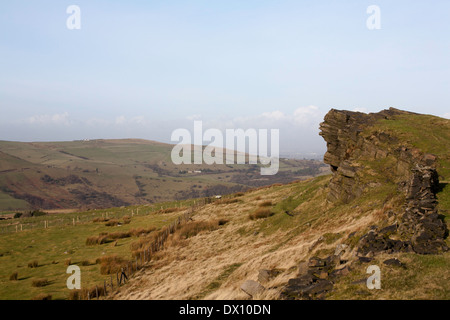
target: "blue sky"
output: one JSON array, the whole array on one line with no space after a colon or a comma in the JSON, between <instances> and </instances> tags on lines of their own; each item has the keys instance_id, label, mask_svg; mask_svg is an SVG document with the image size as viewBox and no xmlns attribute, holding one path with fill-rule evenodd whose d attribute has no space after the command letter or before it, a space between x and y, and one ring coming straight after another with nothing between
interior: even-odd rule
<instances>
[{"instance_id":1,"label":"blue sky","mask_svg":"<svg viewBox=\"0 0 450 320\"><path fill-rule=\"evenodd\" d=\"M41 140L68 140L90 138L142 138L168 142L172 131L180 127L191 128L194 119L203 119L205 127L228 128L280 128L281 151L324 152L325 144L317 134L320 121L330 108L376 112L391 106L412 111L450 117L450 1L282 1L191 1L18 1L0 2L0 140L36 141ZM81 8L81 30L68 30L66 7L74 4ZM378 5L381 11L381 30L369 30L366 25L368 5Z\"/></svg>"}]
</instances>

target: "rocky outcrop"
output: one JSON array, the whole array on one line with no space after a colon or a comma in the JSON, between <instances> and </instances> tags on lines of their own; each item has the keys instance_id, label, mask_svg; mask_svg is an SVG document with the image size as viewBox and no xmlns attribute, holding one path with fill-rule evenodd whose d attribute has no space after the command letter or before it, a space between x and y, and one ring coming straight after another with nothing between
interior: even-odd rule
<instances>
[{"instance_id":1,"label":"rocky outcrop","mask_svg":"<svg viewBox=\"0 0 450 320\"><path fill-rule=\"evenodd\" d=\"M397 139L385 133L374 133L371 137L366 137L361 134L364 130L375 122L380 119L389 119L395 115L407 113L396 109L385 110L379 113L373 114L367 114L359 112L343 111L331 109L326 116L320 126L320 134L327 143L327 151L324 156L324 162L330 165L331 169L334 174L329 187L330 189L328 199L333 202L340 201L346 203L361 195L365 186L360 183L360 178L358 172L360 168L360 164L356 161L358 158L381 159L387 156L389 151L377 146L381 143L397 142Z\"/></svg>"},{"instance_id":2,"label":"rocky outcrop","mask_svg":"<svg viewBox=\"0 0 450 320\"><path fill-rule=\"evenodd\" d=\"M447 227L438 215L436 194L439 188L439 182L436 166L436 157L405 145L398 137L371 127L380 119L392 120L398 115L411 113L391 108L375 114L366 114L358 112L342 111L332 109L326 116L320 127L322 136L327 143L327 151L324 157L324 162L330 165L333 175L329 184L327 199L336 205L349 202L363 195L370 195L373 186L377 187L387 183L398 187L398 194L404 194L404 203L399 214L391 213L396 219L394 224L379 226L371 226L369 231L361 237L353 249L345 244L338 244L334 254L324 259L313 257L299 265L297 276L289 280L280 295L280 299L324 299L339 278L348 274L355 264L368 263L373 260L373 256L379 253L414 252L420 254L434 254L449 250L444 240L448 235ZM395 258L384 260L386 266L406 268L405 264ZM320 239L309 248L311 252L320 243ZM355 231L348 238L355 238ZM382 165L385 163L389 164L389 168Z\"/></svg>"},{"instance_id":3,"label":"rocky outcrop","mask_svg":"<svg viewBox=\"0 0 450 320\"><path fill-rule=\"evenodd\" d=\"M440 218L437 211L436 193L439 185L438 175L436 169L436 156L429 154L424 154L420 150L408 147L401 143L398 138L387 133L367 130L379 119L392 119L397 115L412 113L391 108L375 114L366 114L358 112L342 111L332 109L326 116L320 127L322 136L327 143L327 151L324 157L324 162L330 165L333 175L329 185L328 200L332 202L341 202L346 203L362 195L374 181L368 179L367 171L364 171L364 161L380 161L389 157L396 163L390 169L381 167L379 173L387 180L398 185L399 191L404 192L406 200L403 213L396 224L380 230L375 228L361 238L358 250L359 255L366 255L384 251L390 252L411 251L422 254L429 254L449 250L444 241L448 233L447 227ZM402 240L395 240L391 238L391 234L398 234Z\"/></svg>"},{"instance_id":4,"label":"rocky outcrop","mask_svg":"<svg viewBox=\"0 0 450 320\"><path fill-rule=\"evenodd\" d=\"M335 254L323 259L316 257L310 258L308 262L304 262L300 264L297 277L290 279L279 297L284 300L291 300L302 299L311 300L324 299L327 293L333 289L334 282L338 277L349 273L349 266L344 266L340 267L341 263L346 262L340 259L340 254L336 255Z\"/></svg>"},{"instance_id":5,"label":"rocky outcrop","mask_svg":"<svg viewBox=\"0 0 450 320\"><path fill-rule=\"evenodd\" d=\"M436 195L439 185L438 175L434 167L417 165L417 167L413 169L411 174L407 192L407 204L399 226L399 232L405 237L410 237L413 251L422 254L426 254L430 253L435 254L448 249L444 241L448 234L448 230L442 219L440 219L436 206L437 204Z\"/></svg>"}]
</instances>

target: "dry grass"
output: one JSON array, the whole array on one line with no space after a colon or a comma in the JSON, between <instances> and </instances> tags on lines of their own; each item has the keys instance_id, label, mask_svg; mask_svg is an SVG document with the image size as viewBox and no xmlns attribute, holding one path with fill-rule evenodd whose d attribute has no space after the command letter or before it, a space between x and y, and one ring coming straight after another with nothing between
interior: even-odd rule
<instances>
[{"instance_id":1,"label":"dry grass","mask_svg":"<svg viewBox=\"0 0 450 320\"><path fill-rule=\"evenodd\" d=\"M13 281L17 281L18 279L18 272L16 272L18 271L14 272L10 275L9 280Z\"/></svg>"},{"instance_id":2,"label":"dry grass","mask_svg":"<svg viewBox=\"0 0 450 320\"><path fill-rule=\"evenodd\" d=\"M36 296L31 299L33 300L52 300L52 295L50 294L41 293Z\"/></svg>"},{"instance_id":3,"label":"dry grass","mask_svg":"<svg viewBox=\"0 0 450 320\"><path fill-rule=\"evenodd\" d=\"M104 235L101 235L97 236L92 236L87 238L86 241L86 245L90 246L93 245L100 245L108 242L109 240L108 236Z\"/></svg>"},{"instance_id":4,"label":"dry grass","mask_svg":"<svg viewBox=\"0 0 450 320\"><path fill-rule=\"evenodd\" d=\"M170 208L162 209L157 212L162 213L171 213L182 210L183 209L185 208L172 207Z\"/></svg>"},{"instance_id":5,"label":"dry grass","mask_svg":"<svg viewBox=\"0 0 450 320\"><path fill-rule=\"evenodd\" d=\"M80 300L82 299L81 290L71 290L69 293L68 301L69 300Z\"/></svg>"},{"instance_id":6,"label":"dry grass","mask_svg":"<svg viewBox=\"0 0 450 320\"><path fill-rule=\"evenodd\" d=\"M92 286L94 287L80 289L78 290L71 290L68 297L68 300L83 300L99 298L107 295L103 286Z\"/></svg>"},{"instance_id":7,"label":"dry grass","mask_svg":"<svg viewBox=\"0 0 450 320\"><path fill-rule=\"evenodd\" d=\"M272 210L268 208L260 208L258 209L249 215L249 218L252 220L268 218L274 214Z\"/></svg>"},{"instance_id":8,"label":"dry grass","mask_svg":"<svg viewBox=\"0 0 450 320\"><path fill-rule=\"evenodd\" d=\"M150 246L156 239L158 234L154 233L141 238L136 241L132 242L130 245L130 249L132 252L134 256L137 251L142 251L147 250Z\"/></svg>"},{"instance_id":9,"label":"dry grass","mask_svg":"<svg viewBox=\"0 0 450 320\"><path fill-rule=\"evenodd\" d=\"M48 279L44 278L40 278L38 279L34 279L32 282L32 286L35 287L40 287L47 286L49 283Z\"/></svg>"},{"instance_id":10,"label":"dry grass","mask_svg":"<svg viewBox=\"0 0 450 320\"><path fill-rule=\"evenodd\" d=\"M120 224L121 224L119 220L117 219L112 219L108 221L105 224L105 226L116 226Z\"/></svg>"},{"instance_id":11,"label":"dry grass","mask_svg":"<svg viewBox=\"0 0 450 320\"><path fill-rule=\"evenodd\" d=\"M92 264L87 260L84 260L79 263L83 266L88 266Z\"/></svg>"},{"instance_id":12,"label":"dry grass","mask_svg":"<svg viewBox=\"0 0 450 320\"><path fill-rule=\"evenodd\" d=\"M187 239L191 237L195 236L201 232L206 231L211 231L216 230L219 226L219 225L218 221L214 220L215 221L198 221L190 222L182 226L177 232L178 235L182 238Z\"/></svg>"},{"instance_id":13,"label":"dry grass","mask_svg":"<svg viewBox=\"0 0 450 320\"><path fill-rule=\"evenodd\" d=\"M272 201L268 200L264 201L258 204L259 207L268 207L273 205Z\"/></svg>"},{"instance_id":14,"label":"dry grass","mask_svg":"<svg viewBox=\"0 0 450 320\"><path fill-rule=\"evenodd\" d=\"M154 227L150 227L148 228L135 228L127 231L121 232L105 233L101 233L97 236L91 236L86 239L86 245L90 246L91 245L100 245L106 243L112 242L115 240L132 237L139 237L151 233L157 229Z\"/></svg>"},{"instance_id":15,"label":"dry grass","mask_svg":"<svg viewBox=\"0 0 450 320\"><path fill-rule=\"evenodd\" d=\"M129 224L131 221L131 217L127 216L125 216L121 219L123 220L123 224Z\"/></svg>"},{"instance_id":16,"label":"dry grass","mask_svg":"<svg viewBox=\"0 0 450 320\"><path fill-rule=\"evenodd\" d=\"M127 261L122 258L117 256L118 255L110 255L108 256L104 256L100 258L98 258L96 262L100 264L100 273L104 275L113 274L118 272L127 265Z\"/></svg>"},{"instance_id":17,"label":"dry grass","mask_svg":"<svg viewBox=\"0 0 450 320\"><path fill-rule=\"evenodd\" d=\"M28 263L28 268L37 268L39 265L37 260L35 260Z\"/></svg>"},{"instance_id":18,"label":"dry grass","mask_svg":"<svg viewBox=\"0 0 450 320\"><path fill-rule=\"evenodd\" d=\"M240 199L232 198L224 198L226 199L221 199L214 202L214 204L218 205L229 204L236 203L241 201Z\"/></svg>"}]
</instances>

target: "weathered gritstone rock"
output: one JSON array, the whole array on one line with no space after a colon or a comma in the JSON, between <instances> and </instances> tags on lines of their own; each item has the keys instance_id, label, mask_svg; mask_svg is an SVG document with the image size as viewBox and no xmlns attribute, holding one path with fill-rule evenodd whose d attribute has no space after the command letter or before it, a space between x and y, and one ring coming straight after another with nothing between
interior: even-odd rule
<instances>
[{"instance_id":1,"label":"weathered gritstone rock","mask_svg":"<svg viewBox=\"0 0 450 320\"><path fill-rule=\"evenodd\" d=\"M251 280L246 280L241 286L241 290L248 294L248 295L252 297L264 291L265 289L259 282Z\"/></svg>"},{"instance_id":2,"label":"weathered gritstone rock","mask_svg":"<svg viewBox=\"0 0 450 320\"><path fill-rule=\"evenodd\" d=\"M330 165L333 173L333 177L329 185L330 191L327 199L333 202L341 201L347 203L360 196L363 192L365 186L361 183L358 175L359 165L356 160L362 156L373 159L381 159L386 157L390 152L378 147L378 143L390 143L397 142L397 139L383 132L377 132L368 138L361 135L362 131L379 119L388 119L395 115L408 113L403 111L391 108L375 114L367 114L359 112L343 111L333 109L328 112L320 126L321 131L319 134L323 137L327 144L327 151L324 156L324 162Z\"/></svg>"},{"instance_id":3,"label":"weathered gritstone rock","mask_svg":"<svg viewBox=\"0 0 450 320\"><path fill-rule=\"evenodd\" d=\"M403 236L411 238L411 244L414 251L421 254L434 254L448 250L444 240L448 234L447 228L443 221L440 219L436 208L437 202L435 194L439 185L438 175L435 169L429 166L418 166L412 170L412 175L408 185L406 210L401 220L399 231ZM431 158L427 156L427 163L429 164Z\"/></svg>"},{"instance_id":4,"label":"weathered gritstone rock","mask_svg":"<svg viewBox=\"0 0 450 320\"><path fill-rule=\"evenodd\" d=\"M325 259L314 257L310 258L308 262L302 263L299 267L299 273L297 277L289 280L287 285L283 290L280 297L281 299L285 300L308 299L306 300L324 299L326 294L333 289L333 281L339 276L347 274L349 271L348 267L336 269L341 262L338 255L332 255Z\"/></svg>"},{"instance_id":5,"label":"weathered gritstone rock","mask_svg":"<svg viewBox=\"0 0 450 320\"><path fill-rule=\"evenodd\" d=\"M383 148L379 145L393 145L398 144L398 139L384 132L374 132L369 137L361 135L362 131L380 119L390 119L392 116L411 113L391 108L375 114L366 114L358 112L342 111L332 109L326 116L320 127L322 137L327 141L327 151L324 157L324 162L330 164L333 174L329 187L328 200L332 202L340 201L346 203L362 195L366 186L361 180L358 174L360 166L359 161L362 157L374 161L393 155L397 160L396 170L390 173L406 196L405 210L399 221L398 226L391 226L389 230L372 231L362 237L358 247L358 254L363 255L369 255L384 251L388 253L410 251L422 254L432 254L448 250L444 240L448 233L447 227L439 217L436 207L436 194L439 184L438 175L435 167L436 157L430 154L423 154L418 150L402 146L395 149ZM403 240L392 240L389 235L397 232Z\"/></svg>"},{"instance_id":6,"label":"weathered gritstone rock","mask_svg":"<svg viewBox=\"0 0 450 320\"><path fill-rule=\"evenodd\" d=\"M389 157L394 159L395 168L390 170L388 179L398 185L399 191L405 194L404 212L397 216L397 222L381 229L375 226L367 233L361 237L356 247L356 260L350 261L341 260L341 251L347 249L341 244L336 247L335 254L326 259L312 258L307 262L300 263L298 276L290 280L280 295L280 299L323 299L332 288L336 279L349 273L351 262L369 263L377 253L413 252L421 254L434 254L449 250L444 240L448 235L448 228L438 216L436 194L439 184L436 168L436 156L429 154L424 154L419 150L399 145L399 139L384 132L374 132L367 136L367 130L364 136L363 131L380 119L390 119L394 116L411 113L391 108L375 114L366 114L358 112L342 111L332 109L325 117L324 122L320 124L321 135L327 143L327 151L324 157L324 162L330 165L333 175L329 185L328 200L335 203L341 202L347 203L362 195L374 182L367 178L367 173L360 170L364 168L360 160L375 161ZM396 259L388 259L384 263L391 266L405 267L405 265ZM311 252L320 241L320 238L311 248Z\"/></svg>"}]
</instances>

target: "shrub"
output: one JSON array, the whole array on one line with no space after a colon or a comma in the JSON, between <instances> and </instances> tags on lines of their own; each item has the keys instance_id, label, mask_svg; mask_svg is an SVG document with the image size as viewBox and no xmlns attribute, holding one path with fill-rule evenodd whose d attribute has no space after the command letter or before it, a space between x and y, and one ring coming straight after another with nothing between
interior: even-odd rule
<instances>
[{"instance_id":1,"label":"shrub","mask_svg":"<svg viewBox=\"0 0 450 320\"><path fill-rule=\"evenodd\" d=\"M84 290L84 291L82 295L86 300L89 292L89 298L92 299L107 295L106 294L105 290L104 292L104 287L100 286L94 286L92 287Z\"/></svg>"},{"instance_id":2,"label":"shrub","mask_svg":"<svg viewBox=\"0 0 450 320\"><path fill-rule=\"evenodd\" d=\"M173 208L168 208L160 210L161 213L170 213L175 212L179 210L179 208L175 207L171 207Z\"/></svg>"},{"instance_id":3,"label":"shrub","mask_svg":"<svg viewBox=\"0 0 450 320\"><path fill-rule=\"evenodd\" d=\"M81 265L84 266L89 266L90 264L91 263L87 260L83 260L82 262L81 260Z\"/></svg>"},{"instance_id":4,"label":"shrub","mask_svg":"<svg viewBox=\"0 0 450 320\"><path fill-rule=\"evenodd\" d=\"M132 233L128 231L129 232L118 232L107 234L106 237L107 238L111 240L115 240L120 239L131 237Z\"/></svg>"},{"instance_id":5,"label":"shrub","mask_svg":"<svg viewBox=\"0 0 450 320\"><path fill-rule=\"evenodd\" d=\"M118 272L122 270L120 269L125 267L127 263L123 258L119 257L116 255L112 255L108 256L104 256L96 260L99 264L100 262L100 270L101 274L105 275L108 274L113 274Z\"/></svg>"},{"instance_id":6,"label":"shrub","mask_svg":"<svg viewBox=\"0 0 450 320\"><path fill-rule=\"evenodd\" d=\"M36 279L32 281L32 286L35 287L41 287L45 286L49 284L48 280L44 278L39 278L41 279Z\"/></svg>"},{"instance_id":7,"label":"shrub","mask_svg":"<svg viewBox=\"0 0 450 320\"><path fill-rule=\"evenodd\" d=\"M132 235L137 237L139 236L148 234L156 230L156 228L154 227L150 227L146 229L142 228L134 229L132 229L129 231Z\"/></svg>"},{"instance_id":8,"label":"shrub","mask_svg":"<svg viewBox=\"0 0 450 320\"><path fill-rule=\"evenodd\" d=\"M252 220L266 218L273 215L274 213L268 208L260 208L256 210L256 211L249 215L249 218Z\"/></svg>"},{"instance_id":9,"label":"shrub","mask_svg":"<svg viewBox=\"0 0 450 320\"><path fill-rule=\"evenodd\" d=\"M148 248L155 240L157 236L156 234L151 234L131 243L130 246L131 251L135 251L144 250Z\"/></svg>"},{"instance_id":10,"label":"shrub","mask_svg":"<svg viewBox=\"0 0 450 320\"><path fill-rule=\"evenodd\" d=\"M86 245L98 245L113 241L107 236L109 235L100 235L98 236L92 236L87 238L86 241Z\"/></svg>"},{"instance_id":11,"label":"shrub","mask_svg":"<svg viewBox=\"0 0 450 320\"><path fill-rule=\"evenodd\" d=\"M105 226L116 226L120 224L119 220L115 219L112 219L108 221L105 224Z\"/></svg>"},{"instance_id":12,"label":"shrub","mask_svg":"<svg viewBox=\"0 0 450 320\"><path fill-rule=\"evenodd\" d=\"M123 224L129 224L131 221L131 217L127 216L125 216L121 219L123 220Z\"/></svg>"},{"instance_id":13,"label":"shrub","mask_svg":"<svg viewBox=\"0 0 450 320\"><path fill-rule=\"evenodd\" d=\"M264 201L259 204L259 207L265 207L272 206L272 201L268 200L266 201Z\"/></svg>"},{"instance_id":14,"label":"shrub","mask_svg":"<svg viewBox=\"0 0 450 320\"><path fill-rule=\"evenodd\" d=\"M220 199L220 200L213 202L216 204L227 204L236 203L242 201L239 199Z\"/></svg>"},{"instance_id":15,"label":"shrub","mask_svg":"<svg viewBox=\"0 0 450 320\"><path fill-rule=\"evenodd\" d=\"M46 294L42 293L32 298L32 300L52 300L52 295L50 294Z\"/></svg>"},{"instance_id":16,"label":"shrub","mask_svg":"<svg viewBox=\"0 0 450 320\"><path fill-rule=\"evenodd\" d=\"M39 265L37 260L35 260L33 261L28 263L28 267L31 268L37 268Z\"/></svg>"},{"instance_id":17,"label":"shrub","mask_svg":"<svg viewBox=\"0 0 450 320\"><path fill-rule=\"evenodd\" d=\"M46 215L46 213L39 210L35 210L31 212L31 216L35 217L42 216Z\"/></svg>"},{"instance_id":18,"label":"shrub","mask_svg":"<svg viewBox=\"0 0 450 320\"><path fill-rule=\"evenodd\" d=\"M181 237L187 238L192 237L203 231L212 231L217 229L218 227L218 221L197 221L195 222L191 222L187 224L184 225L178 232Z\"/></svg>"},{"instance_id":19,"label":"shrub","mask_svg":"<svg viewBox=\"0 0 450 320\"><path fill-rule=\"evenodd\" d=\"M81 290L71 290L69 293L68 301L69 300L80 300L81 298Z\"/></svg>"},{"instance_id":20,"label":"shrub","mask_svg":"<svg viewBox=\"0 0 450 320\"><path fill-rule=\"evenodd\" d=\"M10 276L9 280L10 279L12 281L17 281L18 279L18 272L13 272Z\"/></svg>"}]
</instances>

